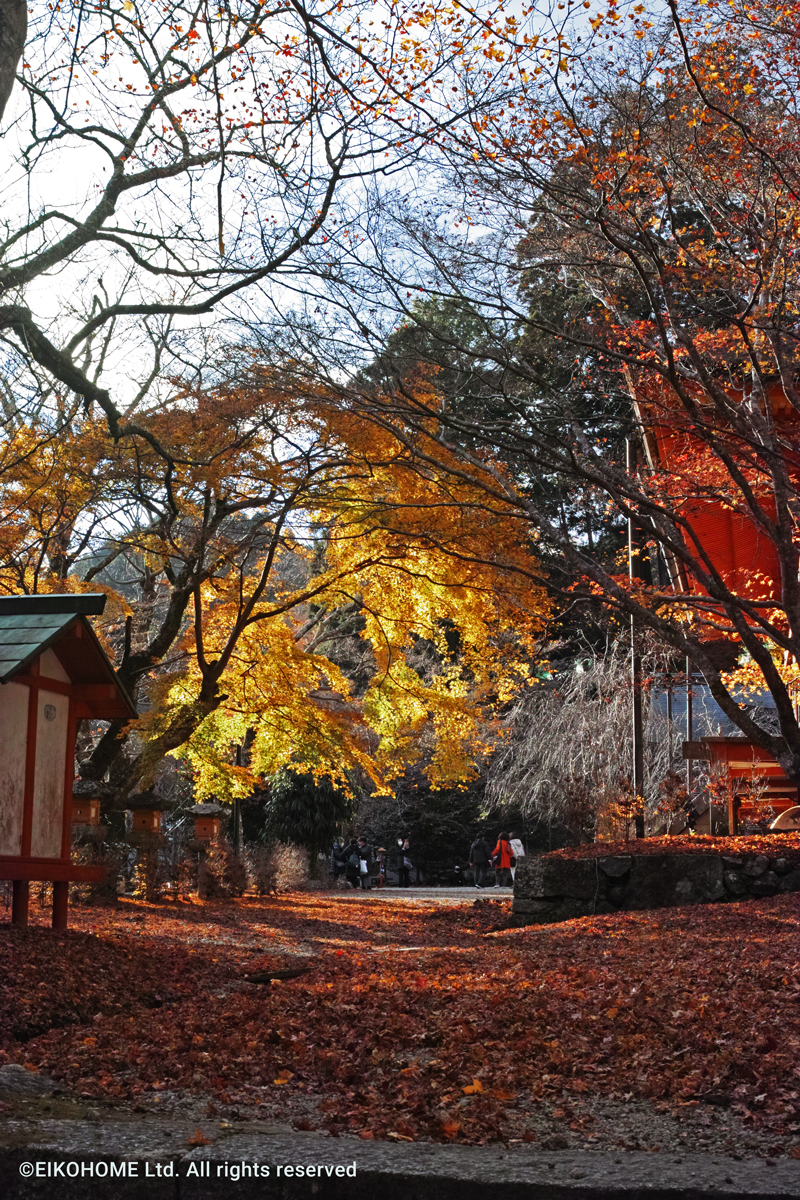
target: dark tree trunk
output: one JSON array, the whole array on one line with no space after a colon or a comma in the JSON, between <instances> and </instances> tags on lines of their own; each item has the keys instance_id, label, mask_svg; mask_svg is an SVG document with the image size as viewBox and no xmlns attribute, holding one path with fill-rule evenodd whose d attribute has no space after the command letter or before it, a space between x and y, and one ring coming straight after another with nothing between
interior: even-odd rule
<instances>
[{"instance_id":1,"label":"dark tree trunk","mask_svg":"<svg viewBox=\"0 0 800 1200\"><path fill-rule=\"evenodd\" d=\"M0 0L0 116L1 118L15 82L16 70L24 48L27 30L27 5L25 0Z\"/></svg>"}]
</instances>

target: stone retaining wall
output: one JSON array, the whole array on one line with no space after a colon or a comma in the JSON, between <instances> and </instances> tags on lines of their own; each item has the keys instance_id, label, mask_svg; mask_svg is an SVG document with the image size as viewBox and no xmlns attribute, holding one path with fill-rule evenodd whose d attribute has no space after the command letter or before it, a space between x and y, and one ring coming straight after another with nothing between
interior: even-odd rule
<instances>
[{"instance_id":1,"label":"stone retaining wall","mask_svg":"<svg viewBox=\"0 0 800 1200\"><path fill-rule=\"evenodd\" d=\"M800 868L787 858L762 855L727 856L719 853L697 852L566 859L551 855L522 859L516 871L511 924L520 925L557 922L587 915L748 898L756 898L800 890Z\"/></svg>"}]
</instances>

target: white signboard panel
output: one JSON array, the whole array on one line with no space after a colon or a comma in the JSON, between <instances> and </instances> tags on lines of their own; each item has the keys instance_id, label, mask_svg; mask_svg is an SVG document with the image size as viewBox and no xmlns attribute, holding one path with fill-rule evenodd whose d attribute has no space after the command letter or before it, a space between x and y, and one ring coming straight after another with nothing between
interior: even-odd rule
<instances>
[{"instance_id":1,"label":"white signboard panel","mask_svg":"<svg viewBox=\"0 0 800 1200\"><path fill-rule=\"evenodd\" d=\"M27 685L11 682L0 686L0 855L21 855L21 849L29 693Z\"/></svg>"},{"instance_id":2,"label":"white signboard panel","mask_svg":"<svg viewBox=\"0 0 800 1200\"><path fill-rule=\"evenodd\" d=\"M60 857L62 839L66 746L68 727L69 699L65 695L40 689L39 694L37 723L36 766L34 785L31 849L32 857Z\"/></svg>"}]
</instances>

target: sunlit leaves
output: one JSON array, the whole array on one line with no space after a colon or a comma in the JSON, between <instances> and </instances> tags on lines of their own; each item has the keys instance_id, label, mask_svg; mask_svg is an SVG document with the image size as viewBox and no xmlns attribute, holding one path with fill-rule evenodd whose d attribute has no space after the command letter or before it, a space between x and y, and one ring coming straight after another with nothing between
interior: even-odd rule
<instances>
[{"instance_id":1,"label":"sunlit leaves","mask_svg":"<svg viewBox=\"0 0 800 1200\"><path fill-rule=\"evenodd\" d=\"M152 415L151 430L176 454L172 463L129 442L109 443L99 422L77 417L52 439L45 428L20 433L5 476L5 590L62 590L100 584L119 595L108 614L121 666L143 702L137 729L144 775L155 771L162 754L176 750L194 772L198 794L232 798L250 793L260 778L292 766L348 784L353 773L380 781L423 759L434 784L469 778L489 745L495 707L526 684L548 607L535 563L515 509L421 461L393 430L362 421L326 393L299 398L261 372L248 385L178 398L170 411ZM123 575L154 598L139 602L118 581ZM232 748L249 740L248 766L235 763ZM343 640L360 659L346 670L340 659Z\"/></svg>"},{"instance_id":2,"label":"sunlit leaves","mask_svg":"<svg viewBox=\"0 0 800 1200\"><path fill-rule=\"evenodd\" d=\"M796 1133L796 1030L780 1016L797 997L796 897L579 919L562 925L490 933L502 909L491 903L451 907L315 895L169 908L124 904L121 912L76 910L74 931L56 939L46 927L0 939L0 1013L5 1014L0 1055L39 1068L80 1092L112 1102L166 1107L187 1096L202 1104L237 1105L241 1115L294 1117L298 1128L348 1132L393 1140L532 1141L531 1117L550 1111L576 1149L596 1145L588 1099L636 1100L695 1139L704 1101L732 1106L734 1137L791 1145ZM245 974L296 964L299 947L310 970L299 979L265 987L242 982Z\"/></svg>"}]
</instances>

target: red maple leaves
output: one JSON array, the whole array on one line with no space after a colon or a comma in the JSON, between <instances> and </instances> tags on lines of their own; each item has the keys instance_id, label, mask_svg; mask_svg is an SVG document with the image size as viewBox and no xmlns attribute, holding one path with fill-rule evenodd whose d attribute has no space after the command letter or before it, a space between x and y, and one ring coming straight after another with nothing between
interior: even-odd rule
<instances>
[{"instance_id":1,"label":"red maple leaves","mask_svg":"<svg viewBox=\"0 0 800 1200\"><path fill-rule=\"evenodd\" d=\"M492 903L410 906L389 898L323 897L316 895L171 908L125 904L122 912L78 910L66 936L42 928L0 931L0 1059L32 1063L80 1093L138 1104L187 1093L254 1109L276 1103L299 1126L380 1138L482 1142L524 1135L527 1114L545 1101L582 1137L581 1100L590 1095L636 1097L675 1107L703 1100L732 1105L744 1120L795 1142L800 1125L795 1072L800 1044L785 1015L800 995L795 933L800 897L589 918L550 927L492 932L506 907ZM243 982L244 974L297 965L299 955L314 968L298 978L260 985ZM134 926L122 915L134 909L147 918Z\"/></svg>"},{"instance_id":2,"label":"red maple leaves","mask_svg":"<svg viewBox=\"0 0 800 1200\"><path fill-rule=\"evenodd\" d=\"M800 832L782 833L734 837L717 837L701 834L684 834L673 836L651 837L626 841L600 841L553 851L553 857L569 859L602 857L620 855L649 855L669 853L703 853L716 852L731 856L760 855L785 858L790 862L800 862Z\"/></svg>"}]
</instances>

